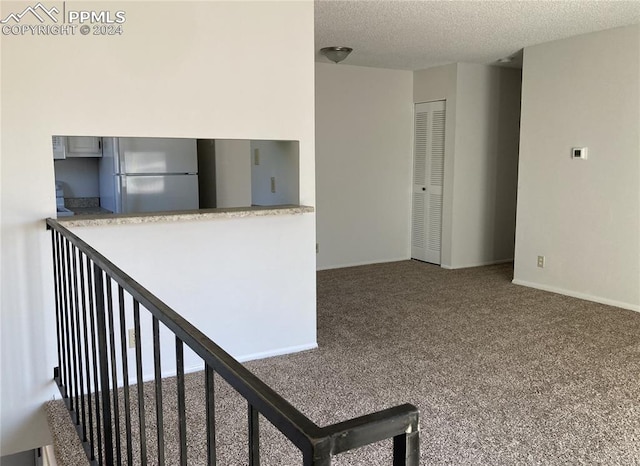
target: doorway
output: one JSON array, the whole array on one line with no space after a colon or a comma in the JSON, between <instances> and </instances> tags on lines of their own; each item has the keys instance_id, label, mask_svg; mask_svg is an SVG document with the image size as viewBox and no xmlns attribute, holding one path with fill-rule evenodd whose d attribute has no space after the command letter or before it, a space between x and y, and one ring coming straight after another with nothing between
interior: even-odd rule
<instances>
[{"instance_id":1,"label":"doorway","mask_svg":"<svg viewBox=\"0 0 640 466\"><path fill-rule=\"evenodd\" d=\"M412 219L411 258L440 265L441 261L442 216L443 198L445 123L446 109L445 100L415 104L414 117L414 156L412 202Z\"/></svg>"}]
</instances>

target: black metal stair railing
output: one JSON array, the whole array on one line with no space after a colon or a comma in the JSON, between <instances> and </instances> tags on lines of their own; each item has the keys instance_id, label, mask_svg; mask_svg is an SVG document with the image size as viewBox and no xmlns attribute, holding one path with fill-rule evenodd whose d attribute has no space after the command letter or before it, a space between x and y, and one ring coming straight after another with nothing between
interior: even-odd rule
<instances>
[{"instance_id":1,"label":"black metal stair railing","mask_svg":"<svg viewBox=\"0 0 640 466\"><path fill-rule=\"evenodd\" d=\"M218 374L247 401L248 437L248 465L256 466L260 463L259 418L263 417L279 430L302 454L303 466L330 466L332 456L393 437L393 465L418 465L419 457L418 409L406 404L324 427L319 427L181 316L56 220L46 219L47 228L51 231L54 276L58 363L54 375L90 463L100 465L133 464L134 441L140 464L165 464L165 444L163 420L162 377L160 346L160 325L169 330L175 338L179 447L180 465L186 465L188 444L185 410L184 344L202 359L205 369L206 463L216 465L216 428L214 396L214 373ZM146 439L145 400L143 389L141 310L150 313L153 345L157 457L149 458ZM135 407L132 402L126 342L125 301L131 303L135 342ZM133 439L131 412L138 413L138 438ZM120 410L120 390L124 406Z\"/></svg>"}]
</instances>

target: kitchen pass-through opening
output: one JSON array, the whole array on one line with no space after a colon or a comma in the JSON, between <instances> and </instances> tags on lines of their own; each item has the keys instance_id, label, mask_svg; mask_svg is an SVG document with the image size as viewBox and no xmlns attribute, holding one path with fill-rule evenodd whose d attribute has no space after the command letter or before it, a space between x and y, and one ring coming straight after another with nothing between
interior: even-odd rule
<instances>
[{"instance_id":1,"label":"kitchen pass-through opening","mask_svg":"<svg viewBox=\"0 0 640 466\"><path fill-rule=\"evenodd\" d=\"M156 212L188 211L217 208L248 208L255 206L299 205L299 141L201 139L189 138L110 137L100 136L52 136L52 151L54 160L56 201L59 217L88 214L128 214Z\"/></svg>"}]
</instances>

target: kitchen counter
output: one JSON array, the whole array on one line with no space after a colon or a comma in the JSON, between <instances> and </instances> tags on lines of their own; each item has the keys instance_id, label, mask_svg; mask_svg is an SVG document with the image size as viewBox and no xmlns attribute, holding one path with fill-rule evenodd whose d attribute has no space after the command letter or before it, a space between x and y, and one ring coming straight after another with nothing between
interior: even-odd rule
<instances>
[{"instance_id":1,"label":"kitchen counter","mask_svg":"<svg viewBox=\"0 0 640 466\"><path fill-rule=\"evenodd\" d=\"M112 214L112 211L100 207L100 201L98 197L84 197L82 198L67 198L64 202L64 207L74 215L86 216L87 215L95 215ZM72 215L61 215L60 218L66 218Z\"/></svg>"},{"instance_id":2,"label":"kitchen counter","mask_svg":"<svg viewBox=\"0 0 640 466\"><path fill-rule=\"evenodd\" d=\"M174 222L252 217L290 215L297 215L314 212L314 208L309 206L289 205L281 205L277 206L258 206L239 208L227 208L151 213L129 214L90 214L59 218L57 220L66 227L100 226L109 225L140 224L145 223ZM75 208L74 211L80 208Z\"/></svg>"},{"instance_id":3,"label":"kitchen counter","mask_svg":"<svg viewBox=\"0 0 640 466\"><path fill-rule=\"evenodd\" d=\"M72 207L68 209L70 210L76 215L82 216L89 215L97 215L112 214L112 212L108 210L101 207Z\"/></svg>"}]
</instances>

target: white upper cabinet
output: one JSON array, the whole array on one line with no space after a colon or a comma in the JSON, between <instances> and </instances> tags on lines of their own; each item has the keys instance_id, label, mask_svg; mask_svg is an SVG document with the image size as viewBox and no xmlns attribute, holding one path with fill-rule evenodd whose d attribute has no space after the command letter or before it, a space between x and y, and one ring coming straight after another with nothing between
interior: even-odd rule
<instances>
[{"instance_id":1,"label":"white upper cabinet","mask_svg":"<svg viewBox=\"0 0 640 466\"><path fill-rule=\"evenodd\" d=\"M66 157L102 157L102 145L100 137L86 137L71 136L67 137L66 152Z\"/></svg>"},{"instance_id":2,"label":"white upper cabinet","mask_svg":"<svg viewBox=\"0 0 640 466\"><path fill-rule=\"evenodd\" d=\"M52 136L53 156L54 160L62 159L66 159L66 144L64 136Z\"/></svg>"}]
</instances>

